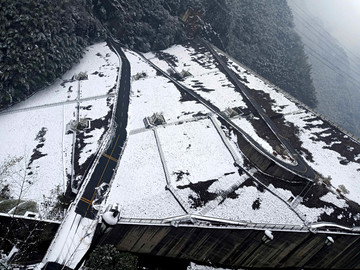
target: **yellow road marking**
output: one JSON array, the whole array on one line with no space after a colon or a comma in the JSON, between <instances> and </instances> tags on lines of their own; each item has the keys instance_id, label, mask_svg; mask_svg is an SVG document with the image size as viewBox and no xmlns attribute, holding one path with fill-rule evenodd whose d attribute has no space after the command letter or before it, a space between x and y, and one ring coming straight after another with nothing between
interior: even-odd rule
<instances>
[{"instance_id":1,"label":"yellow road marking","mask_svg":"<svg viewBox=\"0 0 360 270\"><path fill-rule=\"evenodd\" d=\"M97 186L98 187L102 179L108 165L110 161L110 159L108 159L108 160L105 167L99 180ZM112 156L113 153L116 146L118 142L118 141L120 134L119 136L118 134L117 139L113 148L110 156ZM95 197L95 193L96 191L94 190L91 201L93 201L94 197ZM90 205L89 205L86 211L85 216L87 215Z\"/></svg>"},{"instance_id":2,"label":"yellow road marking","mask_svg":"<svg viewBox=\"0 0 360 270\"><path fill-rule=\"evenodd\" d=\"M118 161L118 160L106 154L103 154L103 156L112 160L116 162Z\"/></svg>"},{"instance_id":3,"label":"yellow road marking","mask_svg":"<svg viewBox=\"0 0 360 270\"><path fill-rule=\"evenodd\" d=\"M81 197L81 201L82 201L90 205L92 204L92 201L89 200L83 197Z\"/></svg>"},{"instance_id":4,"label":"yellow road marking","mask_svg":"<svg viewBox=\"0 0 360 270\"><path fill-rule=\"evenodd\" d=\"M276 134L284 139L288 140L288 138L284 136L279 133Z\"/></svg>"}]
</instances>

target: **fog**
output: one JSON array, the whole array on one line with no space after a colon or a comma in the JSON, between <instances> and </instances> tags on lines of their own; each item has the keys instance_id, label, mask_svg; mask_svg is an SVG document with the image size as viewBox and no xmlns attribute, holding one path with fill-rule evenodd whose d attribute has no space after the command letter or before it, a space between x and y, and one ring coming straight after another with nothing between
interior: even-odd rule
<instances>
[{"instance_id":1,"label":"fog","mask_svg":"<svg viewBox=\"0 0 360 270\"><path fill-rule=\"evenodd\" d=\"M304 9L308 10L312 15L319 18L323 22L325 29L341 43L348 50L360 57L360 36L359 32L360 26L360 0L291 0Z\"/></svg>"}]
</instances>

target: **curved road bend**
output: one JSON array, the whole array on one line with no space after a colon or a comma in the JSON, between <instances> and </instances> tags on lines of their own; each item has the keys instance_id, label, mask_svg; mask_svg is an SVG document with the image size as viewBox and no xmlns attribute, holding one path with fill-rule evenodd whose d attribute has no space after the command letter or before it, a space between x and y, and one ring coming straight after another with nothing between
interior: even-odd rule
<instances>
[{"instance_id":1,"label":"curved road bend","mask_svg":"<svg viewBox=\"0 0 360 270\"><path fill-rule=\"evenodd\" d=\"M282 161L269 154L268 152L243 130L239 127L233 122L215 106L201 96L193 90L185 86L175 79L168 74L148 59L140 52L136 51L140 56L154 68L161 73L170 80L176 85L189 94L212 111L239 132L257 149L264 155L277 164L282 167L290 171L295 174L310 180L314 179L315 175L313 171L302 158L298 155L296 151L288 141L284 140L280 140L281 142L285 141L284 145L288 148L289 152L295 157L297 157L297 165L292 165ZM278 129L277 128L274 123L274 129L270 129L273 131ZM233 74L237 81L238 81L235 75ZM278 137L278 133L274 135ZM271 121L269 117L268 120ZM258 105L260 109L261 107Z\"/></svg>"},{"instance_id":2,"label":"curved road bend","mask_svg":"<svg viewBox=\"0 0 360 270\"><path fill-rule=\"evenodd\" d=\"M203 43L206 47L212 54L218 63L221 65L225 72L230 78L230 79L241 92L246 99L250 102L255 109L266 124L281 143L285 146L287 150L296 160L298 164L296 166L285 163L287 168L299 173L309 179L315 179L315 173L311 168L303 159L297 152L289 141L286 136L282 135L279 129L262 108L256 101L256 100L252 98L248 89L237 77L234 72L230 70L210 44L205 41Z\"/></svg>"},{"instance_id":3,"label":"curved road bend","mask_svg":"<svg viewBox=\"0 0 360 270\"><path fill-rule=\"evenodd\" d=\"M90 179L85 188L81 198L76 206L75 212L86 218L95 219L97 215L97 211L92 207L92 203L96 197L96 188L103 184L109 184L113 176L118 160L119 159L125 142L127 137L127 133L126 129L128 118L128 112L130 88L130 64L120 46L112 40L108 40L108 44L119 54L122 59L121 79L118 93L117 106L116 111L114 116L116 125L115 134L112 139L111 143L108 147L102 154L92 174Z\"/></svg>"}]
</instances>

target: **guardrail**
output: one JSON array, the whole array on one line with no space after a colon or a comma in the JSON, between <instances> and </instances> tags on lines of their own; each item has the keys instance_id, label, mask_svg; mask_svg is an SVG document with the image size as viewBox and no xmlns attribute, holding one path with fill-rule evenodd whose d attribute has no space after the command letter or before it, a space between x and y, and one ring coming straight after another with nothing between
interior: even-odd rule
<instances>
[{"instance_id":1,"label":"guardrail","mask_svg":"<svg viewBox=\"0 0 360 270\"><path fill-rule=\"evenodd\" d=\"M164 219L153 219L131 218L120 218L118 225L126 224L131 225L147 225L162 226L185 227L210 228L215 229L243 229L266 230L283 231L310 232L314 233L319 232L335 232L349 234L360 234L360 227L347 227L335 223L327 222L312 223L307 225L291 224L277 224L259 223L247 221L236 221L213 217L197 215L195 214L189 214L187 215L177 216Z\"/></svg>"}]
</instances>

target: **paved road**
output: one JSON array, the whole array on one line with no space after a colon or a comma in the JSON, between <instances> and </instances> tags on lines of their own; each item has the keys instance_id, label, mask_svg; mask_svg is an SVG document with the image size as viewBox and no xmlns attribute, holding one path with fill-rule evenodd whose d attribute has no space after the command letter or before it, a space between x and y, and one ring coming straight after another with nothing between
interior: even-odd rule
<instances>
[{"instance_id":1,"label":"paved road","mask_svg":"<svg viewBox=\"0 0 360 270\"><path fill-rule=\"evenodd\" d=\"M130 88L130 64L125 55L118 44L109 40L108 42L111 47L116 50L122 59L122 65L120 85L119 87L116 112L114 116L116 125L115 132L111 142L100 158L84 191L81 198L77 204L75 212L86 218L92 219L96 219L97 211L92 207L92 203L97 197L97 192L96 188L103 184L109 184L112 178L123 148L125 142L127 137L127 133L126 128L127 124L129 100Z\"/></svg>"}]
</instances>

